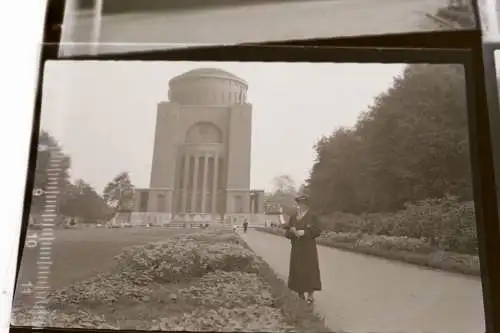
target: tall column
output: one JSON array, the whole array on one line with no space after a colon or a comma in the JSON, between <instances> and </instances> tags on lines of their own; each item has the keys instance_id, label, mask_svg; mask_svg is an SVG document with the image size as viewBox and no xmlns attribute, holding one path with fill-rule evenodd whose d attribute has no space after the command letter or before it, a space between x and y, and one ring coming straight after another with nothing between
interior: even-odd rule
<instances>
[{"instance_id":1,"label":"tall column","mask_svg":"<svg viewBox=\"0 0 500 333\"><path fill-rule=\"evenodd\" d=\"M250 202L250 214L253 214L254 212L254 204L255 206L254 199L254 193L250 192L249 200Z\"/></svg>"},{"instance_id":2,"label":"tall column","mask_svg":"<svg viewBox=\"0 0 500 333\"><path fill-rule=\"evenodd\" d=\"M184 157L183 179L182 194L182 200L181 205L182 213L186 212L187 196L189 175L190 161L190 156L187 152L186 154L185 152Z\"/></svg>"},{"instance_id":3,"label":"tall column","mask_svg":"<svg viewBox=\"0 0 500 333\"><path fill-rule=\"evenodd\" d=\"M194 165L193 180L193 186L191 198L191 210L193 213L197 212L197 202L198 184L199 164L199 155L195 155Z\"/></svg>"},{"instance_id":4,"label":"tall column","mask_svg":"<svg viewBox=\"0 0 500 333\"><path fill-rule=\"evenodd\" d=\"M217 152L214 156L213 184L212 191L212 212L214 215L217 211L216 212L216 207L218 192L218 185L219 165L219 157Z\"/></svg>"},{"instance_id":5,"label":"tall column","mask_svg":"<svg viewBox=\"0 0 500 333\"><path fill-rule=\"evenodd\" d=\"M206 204L208 193L207 189L208 173L208 160L209 156L208 153L205 153L204 156L203 179L202 192L202 212L207 214L208 210Z\"/></svg>"}]
</instances>

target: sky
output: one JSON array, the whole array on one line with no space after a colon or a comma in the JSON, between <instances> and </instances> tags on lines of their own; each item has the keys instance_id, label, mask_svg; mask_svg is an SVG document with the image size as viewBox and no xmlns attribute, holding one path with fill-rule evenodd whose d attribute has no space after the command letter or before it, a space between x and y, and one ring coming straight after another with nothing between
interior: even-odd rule
<instances>
[{"instance_id":1,"label":"sky","mask_svg":"<svg viewBox=\"0 0 500 333\"><path fill-rule=\"evenodd\" d=\"M281 175L291 175L298 187L307 178L315 159L314 145L322 136L329 135L338 127L354 125L359 115L368 109L378 95L386 91L392 84L394 77L402 74L405 64L361 64L194 62L157 61L153 62L129 61L51 61L46 64L44 75L41 128L57 139L72 161L71 179L83 179L100 192L114 176L123 171L128 171L135 186L139 188L149 187L154 138L157 104L168 99L168 83L171 78L195 68L214 67L228 71L246 80L249 86L247 101L253 105L251 168L251 189L272 190L274 178Z\"/></svg>"}]
</instances>

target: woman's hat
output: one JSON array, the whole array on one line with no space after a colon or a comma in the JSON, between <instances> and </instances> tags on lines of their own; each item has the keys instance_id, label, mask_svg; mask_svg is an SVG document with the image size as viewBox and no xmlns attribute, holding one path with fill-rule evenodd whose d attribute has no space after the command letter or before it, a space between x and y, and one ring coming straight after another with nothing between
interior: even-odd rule
<instances>
[{"instance_id":1,"label":"woman's hat","mask_svg":"<svg viewBox=\"0 0 500 333\"><path fill-rule=\"evenodd\" d=\"M308 204L309 202L309 197L306 195L301 195L297 197L296 196L295 201L298 203L303 203Z\"/></svg>"}]
</instances>

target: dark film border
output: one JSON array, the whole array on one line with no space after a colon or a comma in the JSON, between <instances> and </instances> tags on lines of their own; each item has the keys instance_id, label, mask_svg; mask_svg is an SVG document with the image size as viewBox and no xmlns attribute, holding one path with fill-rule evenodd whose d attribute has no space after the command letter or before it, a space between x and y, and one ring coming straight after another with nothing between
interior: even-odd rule
<instances>
[{"instance_id":1,"label":"dark film border","mask_svg":"<svg viewBox=\"0 0 500 333\"><path fill-rule=\"evenodd\" d=\"M337 62L348 63L422 63L428 62L438 64L448 64L452 63L463 64L466 60L467 50L455 48L435 50L423 48L411 48L375 46L364 47L346 46L301 46L279 45L264 45L249 44L245 45L223 46L208 46L162 51L147 51L93 55L60 56L57 60L72 60L89 61L93 60L132 61L199 61L250 62L296 62L329 63Z\"/></svg>"},{"instance_id":2,"label":"dark film border","mask_svg":"<svg viewBox=\"0 0 500 333\"><path fill-rule=\"evenodd\" d=\"M492 139L492 145L495 164L495 170L497 175L500 175L500 134L499 130L500 122L500 105L499 86L497 78L497 65L500 65L495 63L495 51L499 51L500 56L500 42L483 44L483 59L485 71L486 89L488 108L490 120L490 128ZM500 182L499 178L496 182Z\"/></svg>"},{"instance_id":3,"label":"dark film border","mask_svg":"<svg viewBox=\"0 0 500 333\"><path fill-rule=\"evenodd\" d=\"M498 216L498 200L496 186L495 168L500 168L495 162L496 131L494 127L497 123L490 114L499 107L491 108L487 92L496 87L492 85L489 79L491 73L486 63L483 63L482 45L479 41L473 47L470 57L470 63L465 66L466 78L466 89L468 105L470 142L473 181L481 267L481 276L483 288L483 297L485 306L486 332L500 332L500 286L500 239L500 226Z\"/></svg>"},{"instance_id":4,"label":"dark film border","mask_svg":"<svg viewBox=\"0 0 500 333\"><path fill-rule=\"evenodd\" d=\"M500 51L500 42L494 43L484 43L483 48L484 79L477 83L485 82L485 99L490 121L490 136L492 153L489 158L494 161L494 171L497 178L500 177L500 96L499 83L497 77L497 67L495 61L495 51ZM500 284L499 282L500 266L498 258L495 263L489 263L487 269L491 270L489 283L490 285L483 293L487 292L492 294L488 297L493 300L491 306L485 300L485 306L495 310L491 315L500 313ZM491 249L487 249L487 256L498 257L499 245L497 239L497 243L491 245ZM500 179L496 179L495 187L497 188L497 202L500 202ZM498 323L500 318L497 314L497 318L493 318L497 332L500 327ZM497 231L496 235L498 236L498 221L496 221L497 225ZM492 227L490 232L495 232ZM491 258L487 261L494 261ZM492 223L496 220L492 218Z\"/></svg>"},{"instance_id":5,"label":"dark film border","mask_svg":"<svg viewBox=\"0 0 500 333\"><path fill-rule=\"evenodd\" d=\"M39 128L43 66L47 60L70 60L171 61L219 61L304 62L316 63L327 62L356 63L454 63L464 65L466 76L470 143L475 203L481 264L481 275L482 281L487 333L500 332L500 317L493 315L500 312L499 284L493 281L500 281L500 256L493 255L500 253L500 236L492 145L490 135L490 123L485 90L491 85L486 86L480 40L472 50L446 49L437 50L419 49L332 47L254 46L208 47L185 50L142 52L123 54L57 58L57 45L47 45L43 47L38 87L27 184L20 247L16 277L18 273L29 216L30 194L32 190ZM43 329L48 332L94 332L97 330L71 329ZM23 332L26 328L11 328L11 332Z\"/></svg>"}]
</instances>

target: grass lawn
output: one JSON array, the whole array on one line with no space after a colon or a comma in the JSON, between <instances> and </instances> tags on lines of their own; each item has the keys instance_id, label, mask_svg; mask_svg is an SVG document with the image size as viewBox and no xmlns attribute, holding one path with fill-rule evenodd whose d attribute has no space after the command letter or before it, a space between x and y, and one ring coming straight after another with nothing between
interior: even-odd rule
<instances>
[{"instance_id":1,"label":"grass lawn","mask_svg":"<svg viewBox=\"0 0 500 333\"><path fill-rule=\"evenodd\" d=\"M123 248L133 245L137 245L162 240L176 234L190 232L197 229L122 229L92 228L90 229L62 229L56 231L52 249L52 263L49 284L50 289L59 289L69 285L76 281L81 280L112 268L115 264L113 257L121 252ZM39 255L39 250L26 248L23 253L22 262L18 281L18 285L24 282L36 283L37 271L37 262ZM16 293L14 304L30 304L33 298Z\"/></svg>"}]
</instances>

